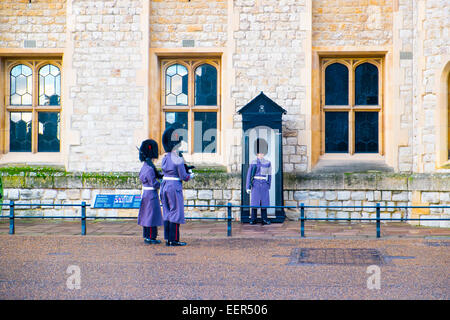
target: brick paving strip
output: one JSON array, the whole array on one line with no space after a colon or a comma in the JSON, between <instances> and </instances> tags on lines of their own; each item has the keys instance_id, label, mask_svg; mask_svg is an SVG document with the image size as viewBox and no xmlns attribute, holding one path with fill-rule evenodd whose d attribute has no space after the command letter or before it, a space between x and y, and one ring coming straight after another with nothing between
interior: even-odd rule
<instances>
[{"instance_id":1,"label":"brick paving strip","mask_svg":"<svg viewBox=\"0 0 450 320\"><path fill-rule=\"evenodd\" d=\"M310 238L375 238L376 232L375 223L316 222L305 223L305 237ZM81 235L80 221L53 219L40 220L36 219L16 219L15 224L15 234L20 235ZM239 222L233 222L232 229L232 237L237 238L300 238L300 223L296 221L286 221L282 223L275 223L267 226L243 224ZM437 237L450 238L450 228L445 228L414 226L406 223L395 222L381 224L381 238L410 238ZM142 228L138 226L135 220L118 220L114 221L108 220L87 220L87 235L141 236ZM188 221L182 228L182 238L221 238L227 236L227 226L225 221ZM7 218L0 222L0 234L9 234L9 222ZM159 237L163 237L163 230L161 226Z\"/></svg>"}]
</instances>

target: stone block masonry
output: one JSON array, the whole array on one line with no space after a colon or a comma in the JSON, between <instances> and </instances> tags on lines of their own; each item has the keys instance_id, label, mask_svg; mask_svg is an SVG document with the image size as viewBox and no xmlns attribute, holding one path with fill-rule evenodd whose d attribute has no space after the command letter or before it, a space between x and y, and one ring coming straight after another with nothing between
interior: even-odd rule
<instances>
[{"instance_id":1,"label":"stone block masonry","mask_svg":"<svg viewBox=\"0 0 450 320\"><path fill-rule=\"evenodd\" d=\"M227 0L205 1L184 1L172 0L156 1L151 1L150 16L150 47L155 48L174 48L183 46L183 40L194 40L194 47L225 47L227 38Z\"/></svg>"},{"instance_id":2,"label":"stone block masonry","mask_svg":"<svg viewBox=\"0 0 450 320\"><path fill-rule=\"evenodd\" d=\"M74 15L74 28L72 35L74 43L72 65L76 74L76 82L70 89L70 95L73 99L73 113L71 117L71 127L80 132L80 145L71 147L68 168L72 171L137 171L136 162L135 135L145 131L142 108L147 107L145 103L145 84L140 85L138 81L145 59L141 49L147 41L141 28L144 2L139 0L115 1L111 0L99 1L83 1L73 0L72 5Z\"/></svg>"},{"instance_id":3,"label":"stone block masonry","mask_svg":"<svg viewBox=\"0 0 450 320\"><path fill-rule=\"evenodd\" d=\"M366 0L352 1L322 0L316 0L312 2L312 17L313 31L312 36L313 46L376 46L391 44L392 42L393 6L391 1L378 0L364 1Z\"/></svg>"},{"instance_id":4,"label":"stone block masonry","mask_svg":"<svg viewBox=\"0 0 450 320\"><path fill-rule=\"evenodd\" d=\"M380 126L380 156L397 172L416 173L450 172L447 154L447 124L441 123L443 110L447 115L448 104L442 97L439 85L440 77L448 77L447 65L450 48L448 40L450 2L442 0L413 1L409 0L171 0L31 0L1 0L0 5L0 61L35 56L40 58L57 57L62 59L61 152L55 157L38 153L8 153L8 140L0 136L0 163L8 165L12 163L46 164L55 161L71 172L137 172L140 168L135 147L146 137L160 139L161 81L158 59L173 57L203 57L221 55L220 70L220 148L214 159L205 159L205 165L226 165L229 171L238 172L241 167L241 116L235 112L262 91L287 111L283 118L283 168L286 173L303 173L313 169L319 157L324 128L320 128L320 93L319 56L361 56L384 55L381 75L383 111ZM407 190L400 181L391 181L380 189L373 188L375 181L364 181L355 176L347 178L355 189L340 189L338 177L331 177L327 191L315 188L323 182L321 177L304 176L305 182L312 184L307 188L286 186L296 197L320 201L412 201L397 192L421 190L415 179L407 181ZM238 198L238 186L211 189L213 194L193 189L190 201L206 201L210 203ZM13 107L7 105L8 75L3 71L1 85L3 92L0 131L8 132L8 117ZM86 187L73 178L70 188L79 188L82 193ZM226 131L236 129L237 135L228 139ZM421 177L416 178L427 184L430 180ZM42 188L48 198L53 193Z\"/></svg>"},{"instance_id":5,"label":"stone block masonry","mask_svg":"<svg viewBox=\"0 0 450 320\"><path fill-rule=\"evenodd\" d=\"M436 172L436 146L439 136L438 134L440 130L437 126L437 119L441 118L440 108L444 107L449 108L448 102L443 106L439 103L438 94L439 88L436 84L441 75L440 72L443 65L448 64L450 51L449 33L450 27L449 19L450 5L449 1L422 1L415 6L414 25L417 26L413 31L414 38L413 43L413 47L414 53L413 62L416 67L413 71L414 89L413 101L415 114L419 114L413 120L413 127L421 126L420 134L414 135L414 140L413 158L416 161L414 171L419 172Z\"/></svg>"},{"instance_id":6,"label":"stone block masonry","mask_svg":"<svg viewBox=\"0 0 450 320\"><path fill-rule=\"evenodd\" d=\"M250 0L246 1L234 1L235 18L238 23L235 27L233 37L236 47L233 57L233 63L236 79L236 85L231 88L231 96L235 102L236 112L262 91L270 98L287 110L287 115L283 116L283 151L285 156L283 160L285 172L299 172L307 170L308 160L306 153L306 146L299 142L299 137L305 134L305 114L300 110L306 106L306 96L305 75L309 72L306 68L304 45L309 32L305 26L306 21L304 17L308 14L308 6L305 1L287 1L269 0L265 1ZM233 128L242 128L241 117L235 115ZM231 168L235 171L240 170L240 163L232 163ZM235 145L234 150L238 156L241 152L241 147Z\"/></svg>"},{"instance_id":7,"label":"stone block masonry","mask_svg":"<svg viewBox=\"0 0 450 320\"><path fill-rule=\"evenodd\" d=\"M302 203L313 206L374 206L378 203L383 206L439 205L450 206L450 174L416 174L412 175L387 173L357 173L353 174L284 174L284 204L291 206L298 206ZM80 209L67 207L39 207L39 203L55 204L80 203L84 201L89 204L94 204L96 194L140 194L141 185L137 174L86 175L76 174L57 174L45 176L9 175L2 175L5 201L13 200L17 202L30 203L30 206L17 208L18 213L26 215L45 215L49 216L62 215L68 216L80 215ZM225 205L229 203L240 205L240 175L220 173L201 173L194 180L184 184L184 197L186 205ZM375 218L375 208L311 209L306 211L307 217L324 218ZM384 208L380 211L385 218L430 218L435 217L450 218L450 208L429 209L425 210ZM204 208L186 207L186 217L226 217L226 208ZM126 216L137 216L137 210L103 209L88 209L88 215L125 217ZM431 221L420 221L419 225L430 226L450 227L450 223L446 221L435 222ZM299 219L299 210L287 210L287 219ZM234 208L233 217L239 221L240 215L239 208ZM3 215L8 215L8 208L3 208Z\"/></svg>"},{"instance_id":8,"label":"stone block masonry","mask_svg":"<svg viewBox=\"0 0 450 320\"><path fill-rule=\"evenodd\" d=\"M0 3L0 48L26 48L25 41L31 41L33 48L64 48L66 43L66 0L42 0L29 2L28 0L2 0Z\"/></svg>"}]
</instances>

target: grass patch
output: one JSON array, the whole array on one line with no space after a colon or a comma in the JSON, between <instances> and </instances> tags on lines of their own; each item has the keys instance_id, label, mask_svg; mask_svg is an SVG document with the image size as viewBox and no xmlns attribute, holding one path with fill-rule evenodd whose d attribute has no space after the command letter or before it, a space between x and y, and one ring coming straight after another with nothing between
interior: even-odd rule
<instances>
[{"instance_id":1,"label":"grass patch","mask_svg":"<svg viewBox=\"0 0 450 320\"><path fill-rule=\"evenodd\" d=\"M35 166L5 166L0 168L0 175L12 176L16 175L23 176L30 176L45 177L55 175L67 175L67 173L64 169L57 167Z\"/></svg>"}]
</instances>

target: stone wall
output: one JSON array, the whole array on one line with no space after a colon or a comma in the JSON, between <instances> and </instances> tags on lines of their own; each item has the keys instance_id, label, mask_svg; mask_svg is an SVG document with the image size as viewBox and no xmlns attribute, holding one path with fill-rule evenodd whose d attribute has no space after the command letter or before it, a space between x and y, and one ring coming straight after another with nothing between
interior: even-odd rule
<instances>
[{"instance_id":1,"label":"stone wall","mask_svg":"<svg viewBox=\"0 0 450 320\"><path fill-rule=\"evenodd\" d=\"M70 97L73 102L73 113L71 117L71 129L80 133L79 144L71 146L67 170L76 171L138 171L136 159L136 147L139 135L145 134L145 110L148 106L145 100L146 80L140 84L145 73L146 60L144 48L148 42L141 27L143 16L144 2L140 0L121 0L89 1L73 0L72 5L74 24L71 33L73 40L72 68L75 74L75 82L70 88Z\"/></svg>"},{"instance_id":2,"label":"stone wall","mask_svg":"<svg viewBox=\"0 0 450 320\"><path fill-rule=\"evenodd\" d=\"M414 170L418 172L434 172L436 169L436 144L438 140L438 133L440 130L437 126L439 116L440 118L439 108L449 106L440 106L437 95L439 88L439 80L444 65L450 61L450 44L449 40L450 24L449 20L450 4L448 1L419 1L414 8L414 36L413 45L414 55L413 62L415 66L414 71L414 111L413 126L420 129L415 133L414 142L414 158L415 166Z\"/></svg>"},{"instance_id":3,"label":"stone wall","mask_svg":"<svg viewBox=\"0 0 450 320\"><path fill-rule=\"evenodd\" d=\"M156 0L152 0L150 11L150 47L155 48L171 48L183 46L183 40L193 40L195 47L225 47L227 38L227 24L228 14L227 9L228 5L227 0L205 1Z\"/></svg>"},{"instance_id":4,"label":"stone wall","mask_svg":"<svg viewBox=\"0 0 450 320\"><path fill-rule=\"evenodd\" d=\"M399 58L394 63L398 64L398 72L393 77L395 78L394 83L398 82L398 90L394 95L399 98L394 104L394 111L391 113L393 118L400 123L400 131L404 132L407 138L402 141L398 148L398 165L399 171L403 171L409 172L413 171L413 91L413 27L413 5L412 1L399 1L396 16L394 32L395 47L399 52L395 52L394 56Z\"/></svg>"},{"instance_id":5,"label":"stone wall","mask_svg":"<svg viewBox=\"0 0 450 320\"><path fill-rule=\"evenodd\" d=\"M392 27L393 21L392 17L393 1L379 0L358 0L350 1L328 0L316 0L312 2L312 19L313 31L312 36L313 46L376 46L392 44Z\"/></svg>"},{"instance_id":6,"label":"stone wall","mask_svg":"<svg viewBox=\"0 0 450 320\"><path fill-rule=\"evenodd\" d=\"M370 173L355 173L353 174L304 174L298 175L286 174L284 178L284 197L286 206L297 206L302 203L313 206L374 206L379 202L381 206L436 205L450 206L450 174L418 174ZM32 215L39 215L43 214L47 216L80 214L80 208L37 207L39 203L52 204L77 203L84 201L93 206L96 194L139 194L141 185L136 174L98 175L57 174L43 176L23 174L21 175L6 175L2 177L6 201L10 200L37 205L23 208L19 214ZM239 206L241 193L240 186L240 176L236 174L214 173L204 173L198 175L194 180L184 184L184 197L186 205L226 205L228 202ZM318 209L306 209L307 217L328 218L375 218L375 208ZM420 209L407 209L381 208L382 218L413 218L424 217L429 218L450 217L450 208ZM186 208L186 217L226 217L226 209ZM100 216L137 216L137 210L99 209L88 208L88 215ZM419 225L450 227L450 223L446 221L435 222L431 221L421 221ZM299 210L287 210L287 218L292 219L299 219ZM236 207L233 211L233 217L239 220L239 211ZM8 214L8 209L4 208L3 216Z\"/></svg>"},{"instance_id":7,"label":"stone wall","mask_svg":"<svg viewBox=\"0 0 450 320\"><path fill-rule=\"evenodd\" d=\"M64 48L66 41L66 0L42 0L29 2L28 0L2 0L0 3L0 48L22 48L26 47L35 48ZM29 42L25 46L25 41Z\"/></svg>"},{"instance_id":8,"label":"stone wall","mask_svg":"<svg viewBox=\"0 0 450 320\"><path fill-rule=\"evenodd\" d=\"M384 80L385 94L383 131L386 163L400 172L432 172L447 170L436 166L439 132L447 129L439 126L438 76L450 57L449 30L449 2L440 0L313 0L150 0L32 0L2 0L0 4L0 58L9 57L63 55L62 76L61 153L56 156L37 153L28 155L0 154L1 164L20 163L45 164L56 162L70 171L138 171L139 165L135 147L160 124L159 109L151 114L155 102L148 90L158 90L159 72L157 63L150 69L149 51L197 54L222 53L221 75L222 81L221 129L242 129L241 116L235 113L261 91L288 111L283 118L283 166L285 172L307 172L311 167L313 150L319 148L312 125L316 126L314 105L321 98L310 93L315 83L311 78L317 68L311 60L312 50L319 48L322 52L361 51L386 51ZM215 160L234 172L240 171L241 145L237 142L229 143L224 137L221 153ZM2 103L0 130L7 130L7 114ZM182 40L194 40L194 46L184 45ZM151 74L158 74L154 82L149 81Z\"/></svg>"},{"instance_id":9,"label":"stone wall","mask_svg":"<svg viewBox=\"0 0 450 320\"><path fill-rule=\"evenodd\" d=\"M299 137L305 133L305 111L301 109L306 107L306 74L304 45L308 34L306 19L309 13L306 1L270 0L264 1L250 0L234 1L234 10L238 24L234 32L235 46L235 52L233 56L233 66L235 70L236 85L231 88L231 96L235 102L234 108L236 112L262 91L270 98L287 110L287 115L283 115L283 140L284 168L285 172L306 171L308 162L305 145L300 144ZM242 128L241 115L234 113L234 129ZM232 155L241 155L242 145L234 145ZM240 163L235 163L230 167L234 171L240 170Z\"/></svg>"}]
</instances>

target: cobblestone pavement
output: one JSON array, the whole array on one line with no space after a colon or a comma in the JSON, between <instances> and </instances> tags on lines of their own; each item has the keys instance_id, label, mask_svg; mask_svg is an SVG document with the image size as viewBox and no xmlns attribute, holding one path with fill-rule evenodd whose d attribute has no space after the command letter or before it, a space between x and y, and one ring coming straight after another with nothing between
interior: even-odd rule
<instances>
[{"instance_id":1,"label":"cobblestone pavement","mask_svg":"<svg viewBox=\"0 0 450 320\"><path fill-rule=\"evenodd\" d=\"M226 222L189 222L182 227L182 240L188 242L187 247L166 247L163 243L156 245L145 245L141 238L141 230L133 221L117 222L88 222L88 235L80 236L80 222L28 221L17 222L15 235L7 235L8 223L0 223L0 299L163 299L172 300L221 299L256 300L273 299L450 299L449 258L449 229L417 227L400 224L382 226L383 238L375 240L375 227L360 225L310 224L306 231L307 239L299 238L298 223L273 224L269 226L251 226L234 223L232 238L226 237ZM369 265L377 265L380 269L380 289L368 290ZM67 273L68 266L78 266L80 273L80 289L69 290L68 282L74 274Z\"/></svg>"}]
</instances>

